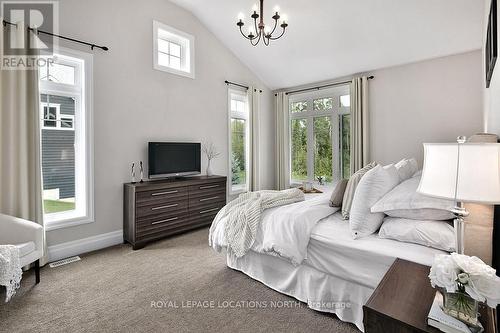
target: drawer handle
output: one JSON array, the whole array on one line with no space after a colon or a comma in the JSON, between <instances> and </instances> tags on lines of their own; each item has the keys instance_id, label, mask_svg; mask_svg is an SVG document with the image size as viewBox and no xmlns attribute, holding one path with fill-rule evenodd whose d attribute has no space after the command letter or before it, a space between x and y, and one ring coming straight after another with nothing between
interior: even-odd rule
<instances>
[{"instance_id":1,"label":"drawer handle","mask_svg":"<svg viewBox=\"0 0 500 333\"><path fill-rule=\"evenodd\" d=\"M218 187L220 186L217 184L216 185L202 186L199 187L200 190L204 189L208 189Z\"/></svg>"},{"instance_id":2,"label":"drawer handle","mask_svg":"<svg viewBox=\"0 0 500 333\"><path fill-rule=\"evenodd\" d=\"M202 214L210 212L221 209L217 207L216 208L208 209L209 210L200 211L199 214Z\"/></svg>"},{"instance_id":3,"label":"drawer handle","mask_svg":"<svg viewBox=\"0 0 500 333\"><path fill-rule=\"evenodd\" d=\"M174 191L161 192L153 193L152 192L151 196L156 196L170 194L178 193L178 190L174 190Z\"/></svg>"},{"instance_id":4,"label":"drawer handle","mask_svg":"<svg viewBox=\"0 0 500 333\"><path fill-rule=\"evenodd\" d=\"M173 204L169 205L155 207L153 207L150 209L154 211L155 210L156 210L168 208L175 207L179 205L177 204Z\"/></svg>"},{"instance_id":5,"label":"drawer handle","mask_svg":"<svg viewBox=\"0 0 500 333\"><path fill-rule=\"evenodd\" d=\"M158 224L159 224L171 221L177 220L178 218L179 217L175 217L167 219L166 219L150 223L153 225Z\"/></svg>"},{"instance_id":6,"label":"drawer handle","mask_svg":"<svg viewBox=\"0 0 500 333\"><path fill-rule=\"evenodd\" d=\"M212 200L220 198L218 197L220 196L215 196L213 197L212 197L200 199L198 200L201 202Z\"/></svg>"}]
</instances>

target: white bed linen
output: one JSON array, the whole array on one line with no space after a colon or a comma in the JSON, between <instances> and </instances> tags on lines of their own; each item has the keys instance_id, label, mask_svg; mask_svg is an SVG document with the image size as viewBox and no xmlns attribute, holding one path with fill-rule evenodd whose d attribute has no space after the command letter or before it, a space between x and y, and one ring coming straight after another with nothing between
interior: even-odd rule
<instances>
[{"instance_id":1,"label":"white bed linen","mask_svg":"<svg viewBox=\"0 0 500 333\"><path fill-rule=\"evenodd\" d=\"M305 201L268 209L263 212L261 216L261 222L258 227L256 237L251 249L256 252L279 256L290 261L295 265L299 265L307 256L307 248L312 230L320 220L334 213L340 209L329 206L330 193L325 193L321 195L312 197L308 196ZM216 251L220 252L222 248L227 248L227 243L224 234L224 225L228 218L224 216L216 226L211 234L211 242L212 246Z\"/></svg>"},{"instance_id":2,"label":"white bed linen","mask_svg":"<svg viewBox=\"0 0 500 333\"><path fill-rule=\"evenodd\" d=\"M431 265L434 255L445 252L415 244L405 243L387 239L381 239L375 234L362 239L353 240L350 235L349 222L342 219L339 212L324 219L316 225L312 231L307 253L307 257L301 265L295 266L281 258L251 251L241 258L237 258L233 255L227 253L227 265L231 268L241 271L271 288L277 291L307 303L310 308L320 311L334 313L343 321L350 322L356 325L360 330L364 332L362 306L366 303L382 278L397 257L422 264Z\"/></svg>"},{"instance_id":3,"label":"white bed linen","mask_svg":"<svg viewBox=\"0 0 500 333\"><path fill-rule=\"evenodd\" d=\"M336 213L318 223L311 233L311 238L308 248L306 264L324 272L372 288L376 287L396 257L428 266L432 265L434 255L446 253L446 252L421 245L380 238L377 233L360 239L352 239L349 226L349 221L343 220L340 213Z\"/></svg>"},{"instance_id":4,"label":"white bed linen","mask_svg":"<svg viewBox=\"0 0 500 333\"><path fill-rule=\"evenodd\" d=\"M227 267L243 272L250 277L279 292L292 297L307 304L312 309L324 312L335 313L340 320L355 324L360 331L364 332L362 307L373 293L374 289L330 275L305 264L294 266L289 262L277 257L255 252L251 250L244 256L240 258L227 253Z\"/></svg>"}]
</instances>

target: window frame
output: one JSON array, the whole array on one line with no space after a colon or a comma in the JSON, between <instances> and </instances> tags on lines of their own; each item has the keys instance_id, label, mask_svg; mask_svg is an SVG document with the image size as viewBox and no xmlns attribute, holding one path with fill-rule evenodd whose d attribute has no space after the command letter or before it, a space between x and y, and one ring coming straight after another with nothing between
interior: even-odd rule
<instances>
[{"instance_id":1,"label":"window frame","mask_svg":"<svg viewBox=\"0 0 500 333\"><path fill-rule=\"evenodd\" d=\"M318 117L329 117L332 125L332 130L331 137L333 150L332 153L332 182L338 181L343 175L341 159L341 121L341 116L345 114L350 114L350 107L342 107L339 96L350 95L350 86L347 84L324 89L289 95L288 106L288 113L289 119L288 123L289 161L289 176L290 186L294 187L301 186L303 182L292 178L292 134L291 121L294 119L307 119L307 181L315 182L314 173L314 155L315 147L314 124L314 119ZM314 111L314 100L323 98L333 98L332 109ZM301 112L291 112L292 103L303 102L307 102L306 110Z\"/></svg>"},{"instance_id":2,"label":"window frame","mask_svg":"<svg viewBox=\"0 0 500 333\"><path fill-rule=\"evenodd\" d=\"M56 61L67 65L68 63L75 64L70 58L78 58L78 63L75 69L75 84L59 83L51 81L39 80L39 94L54 95L75 98L75 115L63 115L63 118L73 116L73 129L60 128L56 130L75 130L75 138L80 144L75 146L75 210L71 211L44 214L45 229L48 231L95 222L94 195L94 156L93 103L93 54L62 47L58 47ZM78 200L84 200L82 207L76 207ZM40 127L40 136L43 130L53 130L57 128L41 128ZM39 101L40 106L48 103ZM78 179L84 179L79 184ZM79 112L76 110L84 110Z\"/></svg>"},{"instance_id":3,"label":"window frame","mask_svg":"<svg viewBox=\"0 0 500 333\"><path fill-rule=\"evenodd\" d=\"M249 178L250 158L250 122L248 93L244 90L233 88L228 88L228 160L228 172L229 176L228 187L228 193L230 196L244 193L249 191L250 177ZM232 180L232 161L231 120L234 119L244 119L246 124L245 133L245 159L246 181L244 187L233 189ZM233 111L231 107L231 102L233 99L233 95L239 96L236 100L245 102L245 112Z\"/></svg>"},{"instance_id":4,"label":"window frame","mask_svg":"<svg viewBox=\"0 0 500 333\"><path fill-rule=\"evenodd\" d=\"M195 77L195 37L192 35L179 30L155 20L153 20L153 67L154 69L194 79ZM180 70L169 66L160 65L158 55L159 51L158 42L159 38L167 42L180 45L180 59L181 63ZM170 44L169 46L169 53L170 51Z\"/></svg>"}]
</instances>

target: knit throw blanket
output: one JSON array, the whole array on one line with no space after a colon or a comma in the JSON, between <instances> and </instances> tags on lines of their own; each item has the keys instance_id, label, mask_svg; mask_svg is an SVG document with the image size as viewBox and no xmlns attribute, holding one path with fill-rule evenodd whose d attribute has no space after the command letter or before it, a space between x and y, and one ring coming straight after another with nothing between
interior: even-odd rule
<instances>
[{"instance_id":1,"label":"knit throw blanket","mask_svg":"<svg viewBox=\"0 0 500 333\"><path fill-rule=\"evenodd\" d=\"M219 222L227 216L227 221L224 226L224 234L228 247L237 257L241 257L246 254L253 244L255 240L258 227L261 221L261 213L266 209L286 205L305 200L304 193L298 189L290 189L282 191L270 191L268 190L244 193L221 209L215 218L210 229L209 241L209 245L212 246L212 234Z\"/></svg>"},{"instance_id":2,"label":"knit throw blanket","mask_svg":"<svg viewBox=\"0 0 500 333\"><path fill-rule=\"evenodd\" d=\"M22 270L20 265L19 250L16 246L12 245L0 245L0 285L5 286L6 288L6 298L5 302L8 302L15 293L20 286L20 282L22 277Z\"/></svg>"}]
</instances>

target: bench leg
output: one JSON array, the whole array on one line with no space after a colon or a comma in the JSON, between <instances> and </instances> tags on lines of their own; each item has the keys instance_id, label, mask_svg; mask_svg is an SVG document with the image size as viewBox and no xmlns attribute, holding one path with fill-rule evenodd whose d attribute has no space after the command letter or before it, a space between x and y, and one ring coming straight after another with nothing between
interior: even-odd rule
<instances>
[{"instance_id":1,"label":"bench leg","mask_svg":"<svg viewBox=\"0 0 500 333\"><path fill-rule=\"evenodd\" d=\"M37 260L35 262L35 268L34 266L35 272L35 274L36 284L40 283L40 262L41 261Z\"/></svg>"}]
</instances>

